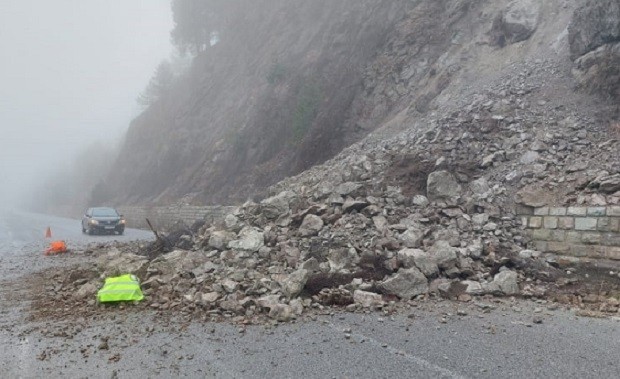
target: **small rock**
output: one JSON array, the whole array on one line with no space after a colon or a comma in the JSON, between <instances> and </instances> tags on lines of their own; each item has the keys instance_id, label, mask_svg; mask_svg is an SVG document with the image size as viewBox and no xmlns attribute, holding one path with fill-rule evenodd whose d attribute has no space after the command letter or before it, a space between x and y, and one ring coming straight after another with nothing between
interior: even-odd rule
<instances>
[{"instance_id":1,"label":"small rock","mask_svg":"<svg viewBox=\"0 0 620 379\"><path fill-rule=\"evenodd\" d=\"M533 323L536 324L541 324L543 323L543 319L542 316L534 316L533 319Z\"/></svg>"}]
</instances>

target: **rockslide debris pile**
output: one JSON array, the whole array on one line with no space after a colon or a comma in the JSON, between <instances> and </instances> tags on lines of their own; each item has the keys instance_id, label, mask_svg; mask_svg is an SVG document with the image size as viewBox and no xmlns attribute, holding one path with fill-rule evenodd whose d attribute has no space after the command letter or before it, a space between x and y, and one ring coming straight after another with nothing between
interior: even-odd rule
<instances>
[{"instance_id":1,"label":"rockslide debris pile","mask_svg":"<svg viewBox=\"0 0 620 379\"><path fill-rule=\"evenodd\" d=\"M429 130L408 131L378 143L370 138L349 148L333 160L272 187L273 196L258 203L246 202L218 224L195 226L176 239L177 249L151 259L113 249L100 257L97 274L106 276L128 271L140 276L149 307L162 310L177 309L214 316L249 317L264 315L285 322L309 309L339 304L350 310L381 307L388 301L436 296L465 300L484 294L544 297L550 284L562 283L564 274L539 252L527 250L527 240L515 210L515 199L527 198L527 188L542 189L547 203L600 202L619 204L617 142L605 128L568 111L529 103L528 94L536 89L528 80L533 73L524 72L518 79L493 92L476 96L471 104L444 118L429 121ZM78 291L79 296L92 296L101 278L95 276ZM540 125L541 112L545 112L545 125ZM606 309L617 312L617 305L611 305Z\"/></svg>"},{"instance_id":2,"label":"rockslide debris pile","mask_svg":"<svg viewBox=\"0 0 620 379\"><path fill-rule=\"evenodd\" d=\"M564 61L540 59L514 64L512 73L473 93L465 94L461 103L443 107L407 126L401 134L380 130L348 148L332 160L273 186L267 199L242 205L220 223L195 226L176 238L176 248L158 256L147 248L128 253L125 247L111 249L100 256L96 269L82 271L83 276L60 289L59 299L91 298L91 303L103 276L131 272L141 278L147 306L159 310L177 310L213 317L255 318L266 315L280 321L290 320L306 310L336 305L352 310L384 307L390 300L407 300L437 296L463 300L482 295L542 297L552 288L572 283L552 258L528 249L528 241L517 213L518 205L534 206L578 204L597 205L620 204L620 125L603 106L573 92ZM573 60L602 45L591 39L601 33L584 33L597 25L578 25L579 18L570 31ZM599 309L617 313L619 301L614 293L604 292L591 295L604 302ZM593 77L615 77L615 67L595 72L598 65L584 71ZM519 36L507 38L508 28L499 29L510 42ZM608 87L606 92L612 96L617 87ZM585 68L585 60L574 67Z\"/></svg>"}]
</instances>

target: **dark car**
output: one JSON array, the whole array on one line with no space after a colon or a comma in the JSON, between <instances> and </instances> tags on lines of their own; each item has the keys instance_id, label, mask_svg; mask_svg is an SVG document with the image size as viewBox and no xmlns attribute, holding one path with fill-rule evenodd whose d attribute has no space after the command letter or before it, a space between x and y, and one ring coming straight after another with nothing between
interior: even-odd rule
<instances>
[{"instance_id":1,"label":"dark car","mask_svg":"<svg viewBox=\"0 0 620 379\"><path fill-rule=\"evenodd\" d=\"M121 235L124 233L126 221L123 216L118 213L114 208L104 207L96 207L92 208L89 208L82 219L82 232L87 234L104 233L111 233L109 234L117 233Z\"/></svg>"}]
</instances>

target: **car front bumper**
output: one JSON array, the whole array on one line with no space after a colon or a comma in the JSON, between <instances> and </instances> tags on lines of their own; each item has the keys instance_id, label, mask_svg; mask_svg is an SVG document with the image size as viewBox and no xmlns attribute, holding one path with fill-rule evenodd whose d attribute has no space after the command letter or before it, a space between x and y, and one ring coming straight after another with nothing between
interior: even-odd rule
<instances>
[{"instance_id":1,"label":"car front bumper","mask_svg":"<svg viewBox=\"0 0 620 379\"><path fill-rule=\"evenodd\" d=\"M101 233L108 232L106 233L117 232L123 232L125 228L125 224L118 224L116 225L90 225L89 228L91 231Z\"/></svg>"}]
</instances>

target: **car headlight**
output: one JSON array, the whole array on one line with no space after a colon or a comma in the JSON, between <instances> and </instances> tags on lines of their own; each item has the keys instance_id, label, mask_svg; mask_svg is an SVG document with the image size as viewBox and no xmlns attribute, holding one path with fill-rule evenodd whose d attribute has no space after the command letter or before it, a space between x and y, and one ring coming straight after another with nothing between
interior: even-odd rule
<instances>
[{"instance_id":1,"label":"car headlight","mask_svg":"<svg viewBox=\"0 0 620 379\"><path fill-rule=\"evenodd\" d=\"M96 220L92 219L88 222L93 225L97 225L100 223Z\"/></svg>"},{"instance_id":2,"label":"car headlight","mask_svg":"<svg viewBox=\"0 0 620 379\"><path fill-rule=\"evenodd\" d=\"M121 222L119 223L124 225L126 222L126 220L125 219L121 219L120 221Z\"/></svg>"}]
</instances>

